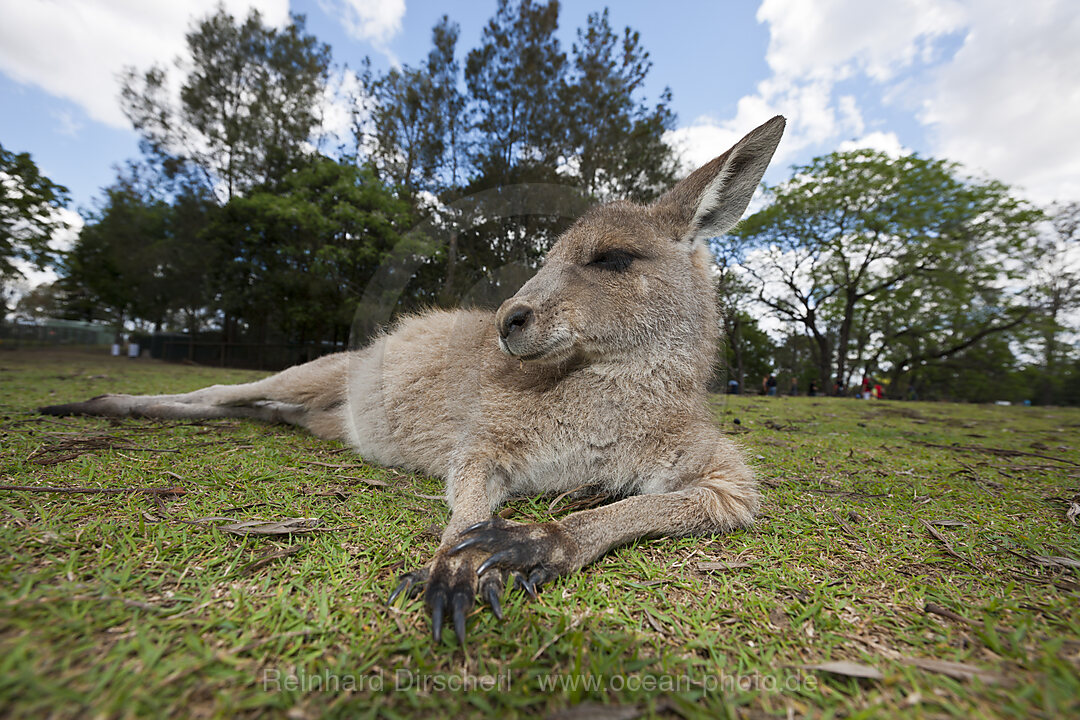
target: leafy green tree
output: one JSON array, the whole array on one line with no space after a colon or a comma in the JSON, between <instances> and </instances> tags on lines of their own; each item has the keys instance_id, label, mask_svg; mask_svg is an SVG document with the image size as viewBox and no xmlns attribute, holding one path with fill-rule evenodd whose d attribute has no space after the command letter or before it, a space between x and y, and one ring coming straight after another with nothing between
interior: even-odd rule
<instances>
[{"instance_id":1,"label":"leafy green tree","mask_svg":"<svg viewBox=\"0 0 1080 720\"><path fill-rule=\"evenodd\" d=\"M726 369L726 380L734 379L745 392L747 377L753 378L762 372L767 372L771 359L771 352L767 353L765 358L750 359L749 355L755 347L754 340L760 340L756 334L761 332L752 316L754 298L752 286L747 280L745 271L739 263L738 247L726 236L712 239L711 246L718 274L717 281L718 303L724 330Z\"/></svg>"},{"instance_id":2,"label":"leafy green tree","mask_svg":"<svg viewBox=\"0 0 1080 720\"><path fill-rule=\"evenodd\" d=\"M320 123L320 103L327 81L331 50L306 33L304 16L293 16L291 23L281 30L264 25L260 12L253 9L242 23L221 7L200 22L186 37L191 61L175 61L181 75L179 102L171 95L169 70L159 65L142 72L130 67L124 71L121 100L124 111L142 137L145 151L163 159L163 165L172 173L193 172L223 203L255 186L280 182L307 153L306 147Z\"/></svg>"},{"instance_id":3,"label":"leafy green tree","mask_svg":"<svg viewBox=\"0 0 1080 720\"><path fill-rule=\"evenodd\" d=\"M356 126L361 135L370 132L370 138L360 137L357 142L362 145L369 139L374 161L389 182L402 187L410 195L419 190L440 190L448 183L455 184L460 171L459 162L463 129L462 118L464 99L458 87L459 67L455 56L459 27L444 16L433 29L433 47L424 66L395 68L377 78L367 69L363 79L371 94L369 131L362 125Z\"/></svg>"},{"instance_id":4,"label":"leafy green tree","mask_svg":"<svg viewBox=\"0 0 1080 720\"><path fill-rule=\"evenodd\" d=\"M15 319L36 323L51 318L62 318L65 314L64 298L61 288L54 283L43 283L31 289L20 297L14 309Z\"/></svg>"},{"instance_id":5,"label":"leafy green tree","mask_svg":"<svg viewBox=\"0 0 1080 720\"><path fill-rule=\"evenodd\" d=\"M72 309L84 313L85 320L105 320L118 327L143 313L136 286L145 276L145 249L155 236L163 237L166 207L163 203L148 206L136 195L123 188L114 187L106 190L107 200L99 211L88 216L77 243L68 254L66 261L65 285Z\"/></svg>"},{"instance_id":6,"label":"leafy green tree","mask_svg":"<svg viewBox=\"0 0 1080 720\"><path fill-rule=\"evenodd\" d=\"M66 315L78 319L107 321L121 328L129 321L155 330L178 326L195 332L207 319L211 297L207 281L209 269L215 264L214 247L202 232L217 204L197 185L181 185L167 189L162 187L157 169L140 163L129 163L107 189L97 209L86 215L84 226L72 248L64 254L57 285L63 296Z\"/></svg>"},{"instance_id":7,"label":"leafy green tree","mask_svg":"<svg viewBox=\"0 0 1080 720\"><path fill-rule=\"evenodd\" d=\"M792 179L768 189L770 204L735 228L745 266L756 282L758 299L782 319L800 324L817 347L820 380L827 385L832 371L846 384L857 370L851 359L868 366L876 362L889 365L893 377L960 354L988 337L1018 327L1030 314L1031 308L1009 283L1020 279L1028 262L1040 212L1012 196L1002 183L966 177L954 163L911 155L895 158L870 150L831 153L794 169Z\"/></svg>"},{"instance_id":8,"label":"leafy green tree","mask_svg":"<svg viewBox=\"0 0 1080 720\"><path fill-rule=\"evenodd\" d=\"M161 268L158 278L167 299L167 316L170 327L195 333L213 321L215 289L212 283L211 269L222 261L218 254L220 249L206 229L216 213L220 211L215 199L202 185L187 183L176 189L171 198L166 241L159 247Z\"/></svg>"},{"instance_id":9,"label":"leafy green tree","mask_svg":"<svg viewBox=\"0 0 1080 720\"><path fill-rule=\"evenodd\" d=\"M121 329L127 321L144 322L157 328L163 325L168 309L167 289L161 281L164 272L163 247L167 241L170 205L149 186L136 165L132 164L121 174L113 185L105 189L105 196L98 209L88 214L77 241L65 257L62 283L70 310L86 320L106 320Z\"/></svg>"},{"instance_id":10,"label":"leafy green tree","mask_svg":"<svg viewBox=\"0 0 1080 720\"><path fill-rule=\"evenodd\" d=\"M905 375L899 384L890 384L890 392L898 397L959 402L992 402L1002 400L1017 402L1026 399L1029 390L1018 361L1010 346L1012 338L1003 333L988 336L983 342L970 345L936 363L923 365Z\"/></svg>"},{"instance_id":11,"label":"leafy green tree","mask_svg":"<svg viewBox=\"0 0 1080 720\"><path fill-rule=\"evenodd\" d=\"M557 37L559 0L539 4L530 0L499 0L496 14L483 29L480 46L467 53L465 77L474 116L473 128L479 136L474 146L473 163L485 186L523 182L553 181L559 158L565 155L563 139L567 120L560 111L558 98L564 94L566 56Z\"/></svg>"},{"instance_id":12,"label":"leafy green tree","mask_svg":"<svg viewBox=\"0 0 1080 720\"><path fill-rule=\"evenodd\" d=\"M456 48L460 33L460 26L444 15L434 27L432 33L432 47L427 59L427 72L431 80L434 104L441 116L441 127L443 131L443 155L441 159L442 183L456 188L464 177L464 157L468 128L465 116L466 98L459 88L460 64L457 59Z\"/></svg>"},{"instance_id":13,"label":"leafy green tree","mask_svg":"<svg viewBox=\"0 0 1080 720\"><path fill-rule=\"evenodd\" d=\"M19 264L26 263L42 270L55 260L55 252L48 243L57 232L68 227L57 212L68 203L68 190L42 174L28 153L15 153L0 146L0 297L5 305L0 310L0 321L6 313L11 282L23 276Z\"/></svg>"},{"instance_id":14,"label":"leafy green tree","mask_svg":"<svg viewBox=\"0 0 1080 720\"><path fill-rule=\"evenodd\" d=\"M566 124L566 149L574 161L574 175L586 194L604 200L628 198L644 201L651 200L674 183L677 169L676 159L663 134L674 127L675 117L669 107L670 91L666 89L653 109L637 98L652 64L641 43L639 33L626 26L621 37L612 30L606 8L600 13L590 13L585 28L577 30L577 42L573 45L570 76L564 89L561 114L570 119Z\"/></svg>"},{"instance_id":15,"label":"leafy green tree","mask_svg":"<svg viewBox=\"0 0 1080 720\"><path fill-rule=\"evenodd\" d=\"M372 274L398 242L411 217L408 204L384 187L371 168L339 163L322 156L294 173L273 190L258 188L243 197L233 198L212 221L207 234L217 240L222 260L213 284L221 290L216 302L221 309L248 324L255 340L302 342L322 340L347 341L355 309Z\"/></svg>"}]
</instances>

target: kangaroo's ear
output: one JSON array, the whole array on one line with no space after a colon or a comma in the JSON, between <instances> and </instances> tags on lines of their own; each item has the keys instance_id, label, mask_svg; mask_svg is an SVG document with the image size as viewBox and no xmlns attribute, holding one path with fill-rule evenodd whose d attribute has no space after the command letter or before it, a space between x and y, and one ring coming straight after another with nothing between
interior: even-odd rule
<instances>
[{"instance_id":1,"label":"kangaroo's ear","mask_svg":"<svg viewBox=\"0 0 1080 720\"><path fill-rule=\"evenodd\" d=\"M655 202L655 210L671 220L679 238L691 242L695 240L723 235L737 222L748 205L771 159L783 133L786 122L784 116L776 116L752 131L726 152L695 171Z\"/></svg>"}]
</instances>

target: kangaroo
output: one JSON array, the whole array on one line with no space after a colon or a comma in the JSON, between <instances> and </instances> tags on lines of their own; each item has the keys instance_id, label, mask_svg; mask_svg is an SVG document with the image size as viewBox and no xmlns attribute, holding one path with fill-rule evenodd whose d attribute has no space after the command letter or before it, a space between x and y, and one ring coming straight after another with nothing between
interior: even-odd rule
<instances>
[{"instance_id":1,"label":"kangaroo","mask_svg":"<svg viewBox=\"0 0 1080 720\"><path fill-rule=\"evenodd\" d=\"M363 458L444 478L451 517L431 562L401 577L389 600L423 591L435 641L440 643L445 616L450 615L458 641L465 644L466 616L480 596L501 620L500 596L509 577L533 597L540 585L591 563L612 548L638 538L727 532L751 524L760 501L755 481L738 448L718 431L706 406L706 389L719 339L718 309L710 253L703 241L729 231L744 212L782 136L786 120L778 115L754 130L727 151L688 176L650 206L618 201L589 210L552 246L541 269L494 313L473 310L435 311L408 317L363 349L330 355L252 383L209 387L185 394L152 396L104 395L85 402L41 408L43 413L168 418L246 418L299 425L324 438L346 440ZM510 496L566 491L593 482L621 500L544 523L521 524L492 515Z\"/></svg>"}]
</instances>

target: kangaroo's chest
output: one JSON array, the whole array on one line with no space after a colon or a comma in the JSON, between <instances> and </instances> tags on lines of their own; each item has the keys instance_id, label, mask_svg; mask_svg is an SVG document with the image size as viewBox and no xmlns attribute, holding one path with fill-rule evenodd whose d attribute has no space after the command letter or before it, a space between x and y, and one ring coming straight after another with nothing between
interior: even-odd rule
<instances>
[{"instance_id":1,"label":"kangaroo's chest","mask_svg":"<svg viewBox=\"0 0 1080 720\"><path fill-rule=\"evenodd\" d=\"M602 398L586 407L563 406L552 408L544 416L537 418L537 429L531 436L531 442L521 448L523 452L511 475L511 493L516 494L559 493L585 485L598 485L613 494L632 494L650 491L652 485L667 480L664 459L665 429L659 413L613 398Z\"/></svg>"}]
</instances>

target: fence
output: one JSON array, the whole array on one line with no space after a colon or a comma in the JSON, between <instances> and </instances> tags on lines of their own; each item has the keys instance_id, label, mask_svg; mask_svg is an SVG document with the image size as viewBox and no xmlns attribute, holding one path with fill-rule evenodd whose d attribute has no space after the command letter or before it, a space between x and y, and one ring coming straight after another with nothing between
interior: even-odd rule
<instances>
[{"instance_id":1,"label":"fence","mask_svg":"<svg viewBox=\"0 0 1080 720\"><path fill-rule=\"evenodd\" d=\"M321 356L347 349L344 343L263 343L235 342L203 338L182 334L165 334L159 333L152 336L149 343L151 357L173 362L190 362L202 365L268 370L278 370L315 359Z\"/></svg>"},{"instance_id":2,"label":"fence","mask_svg":"<svg viewBox=\"0 0 1080 720\"><path fill-rule=\"evenodd\" d=\"M116 333L111 327L86 322L49 319L38 323L18 322L0 322L0 339L5 347L39 346L46 345L108 345L112 343Z\"/></svg>"}]
</instances>

